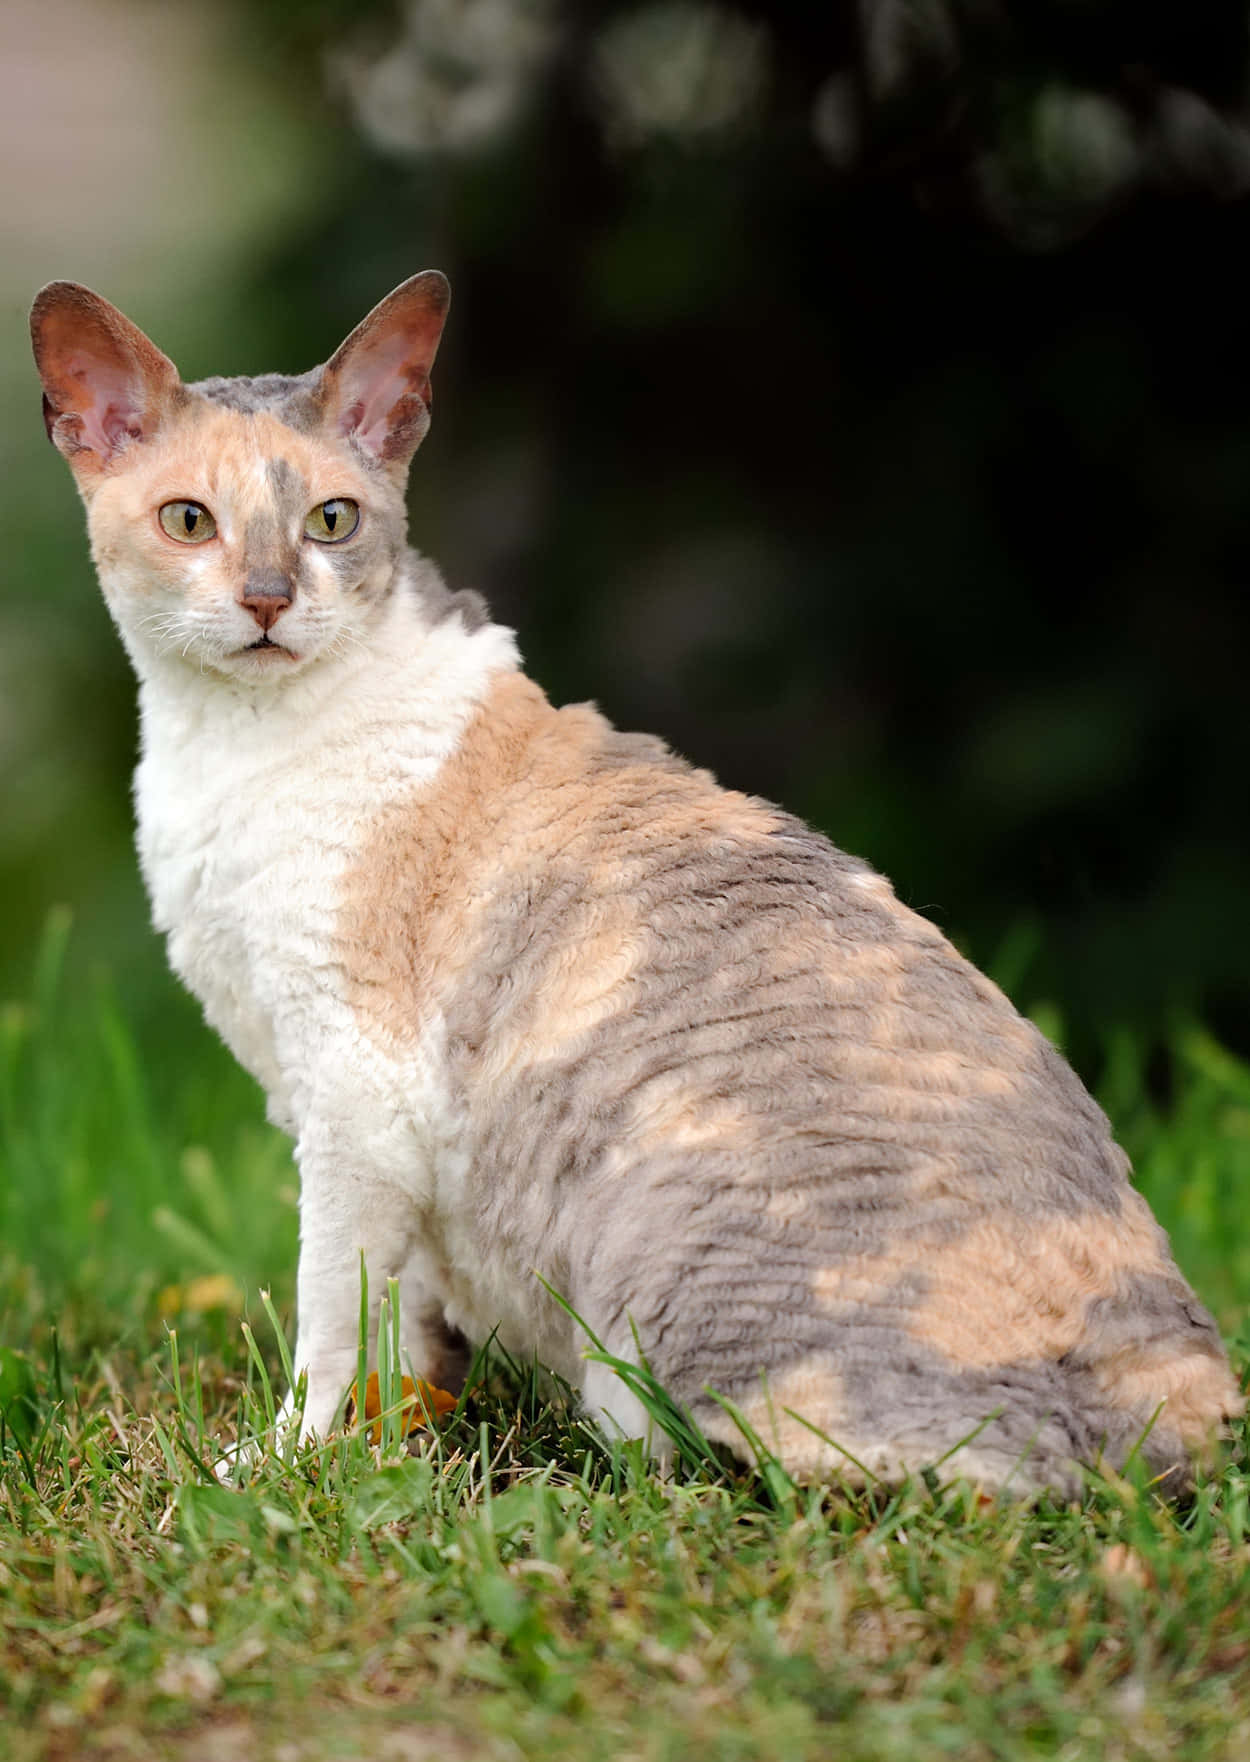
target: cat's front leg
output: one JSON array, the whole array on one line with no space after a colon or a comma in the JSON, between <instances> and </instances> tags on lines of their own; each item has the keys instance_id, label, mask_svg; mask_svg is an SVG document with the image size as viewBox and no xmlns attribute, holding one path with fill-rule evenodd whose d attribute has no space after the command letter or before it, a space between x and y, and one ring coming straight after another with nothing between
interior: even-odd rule
<instances>
[{"instance_id":1,"label":"cat's front leg","mask_svg":"<svg viewBox=\"0 0 1250 1762\"><path fill-rule=\"evenodd\" d=\"M294 1362L297 1378L307 1379L299 1436L326 1436L358 1368L362 1251L369 1291L369 1357L375 1360L379 1302L391 1277L399 1280L402 1359L420 1376L435 1380L448 1369L448 1340L428 1274L429 1261L422 1242L420 1213L411 1193L393 1178L336 1154L321 1155L305 1141L301 1143L300 1250L297 1283L297 1338ZM293 1410L293 1391L283 1408L288 1418Z\"/></svg>"},{"instance_id":2,"label":"cat's front leg","mask_svg":"<svg viewBox=\"0 0 1250 1762\"><path fill-rule=\"evenodd\" d=\"M299 1439L326 1438L358 1369L362 1252L370 1291L367 1353L375 1360L379 1301L391 1276L399 1280L402 1362L428 1381L458 1389L464 1380L464 1342L447 1327L435 1278L438 1269L427 1249L413 1187L347 1153L339 1131L303 1134L297 1152L301 1173L301 1240L297 1289L296 1388L289 1389L277 1417L276 1432L281 1440L296 1417L296 1390L302 1381L305 1391L298 1417ZM230 1484L263 1453L260 1439L228 1449L217 1466L218 1478ZM412 1177L411 1158L402 1167Z\"/></svg>"}]
</instances>

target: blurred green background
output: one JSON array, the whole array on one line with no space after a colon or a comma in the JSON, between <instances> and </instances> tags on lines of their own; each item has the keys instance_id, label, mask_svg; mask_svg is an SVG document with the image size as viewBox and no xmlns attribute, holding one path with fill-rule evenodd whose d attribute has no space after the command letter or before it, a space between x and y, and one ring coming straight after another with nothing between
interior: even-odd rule
<instances>
[{"instance_id":1,"label":"blurred green background","mask_svg":"<svg viewBox=\"0 0 1250 1762\"><path fill-rule=\"evenodd\" d=\"M867 0L856 6L510 0L9 1L0 14L0 131L8 192L0 266L3 546L0 574L0 998L23 992L49 905L73 907L72 970L110 969L142 1045L194 1045L196 1011L177 995L149 929L130 844L131 680L93 582L69 473L45 442L24 324L30 295L53 276L87 281L124 308L192 376L311 366L400 278L437 264L453 279L454 311L436 379L435 424L412 473L413 540L517 627L530 668L557 699L594 697L619 724L654 729L726 780L780 800L877 865L1026 1003L1053 999L1089 1075L1109 1026L1153 1033L1193 1009L1234 1049L1250 1050L1246 687L1250 553L1250 125L1246 5Z\"/></svg>"}]
</instances>

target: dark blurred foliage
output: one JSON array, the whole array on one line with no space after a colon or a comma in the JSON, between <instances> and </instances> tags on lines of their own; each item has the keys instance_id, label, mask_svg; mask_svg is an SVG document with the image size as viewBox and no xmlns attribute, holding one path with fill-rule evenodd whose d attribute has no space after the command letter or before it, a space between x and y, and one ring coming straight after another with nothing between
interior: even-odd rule
<instances>
[{"instance_id":1,"label":"dark blurred foliage","mask_svg":"<svg viewBox=\"0 0 1250 1762\"><path fill-rule=\"evenodd\" d=\"M654 729L729 782L780 800L889 873L900 890L1029 999L1058 998L1082 1062L1092 1059L1097 1023L1161 1024L1170 1008L1195 1006L1230 1041L1250 1048L1246 672L1250 488L1250 160L1247 7L1063 0L864 0L859 6L662 4L351 0L238 2L255 54L276 79L303 88L342 136L317 218L259 265L237 315L249 358L186 364L204 372L306 367L401 277L435 263L453 277L453 316L436 380L435 427L413 470L413 539L518 629L529 666L557 699L593 696L621 725Z\"/></svg>"}]
</instances>

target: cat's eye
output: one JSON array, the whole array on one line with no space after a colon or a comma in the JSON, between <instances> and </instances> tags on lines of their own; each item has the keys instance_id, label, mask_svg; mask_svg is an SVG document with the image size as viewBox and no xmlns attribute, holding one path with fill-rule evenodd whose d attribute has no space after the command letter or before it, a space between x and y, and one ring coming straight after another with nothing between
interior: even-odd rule
<instances>
[{"instance_id":1,"label":"cat's eye","mask_svg":"<svg viewBox=\"0 0 1250 1762\"><path fill-rule=\"evenodd\" d=\"M357 529L360 519L360 511L357 503L347 498L332 498L313 508L306 518L304 530L305 536L323 543L341 541L351 536Z\"/></svg>"},{"instance_id":2,"label":"cat's eye","mask_svg":"<svg viewBox=\"0 0 1250 1762\"><path fill-rule=\"evenodd\" d=\"M215 536L217 531L216 522L207 508L193 501L178 500L162 505L159 510L158 517L163 530L172 538L185 544L199 544Z\"/></svg>"}]
</instances>

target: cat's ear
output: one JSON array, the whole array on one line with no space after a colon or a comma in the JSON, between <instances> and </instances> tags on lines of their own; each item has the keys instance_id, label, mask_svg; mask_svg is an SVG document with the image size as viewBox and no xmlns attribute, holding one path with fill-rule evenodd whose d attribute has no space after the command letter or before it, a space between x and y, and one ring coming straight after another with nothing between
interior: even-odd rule
<instances>
[{"instance_id":1,"label":"cat's ear","mask_svg":"<svg viewBox=\"0 0 1250 1762\"><path fill-rule=\"evenodd\" d=\"M388 464L406 464L430 426L430 374L451 297L447 279L437 271L425 271L408 279L387 296L353 331L322 370L322 397L326 421L340 434L351 437L370 457Z\"/></svg>"},{"instance_id":2,"label":"cat's ear","mask_svg":"<svg viewBox=\"0 0 1250 1762\"><path fill-rule=\"evenodd\" d=\"M53 281L36 296L31 313L32 344L43 387L44 419L50 438L77 471L99 472L129 443L150 438L182 388L177 369L136 326L108 302L80 284Z\"/></svg>"}]
</instances>

